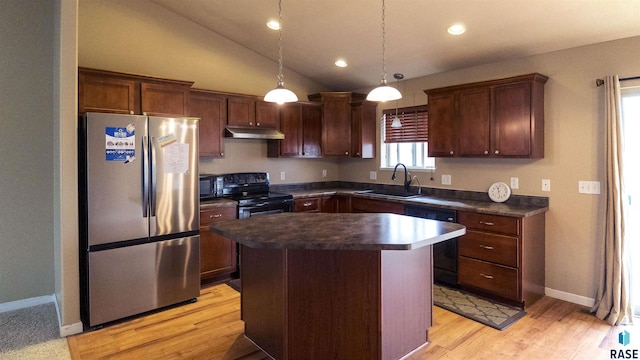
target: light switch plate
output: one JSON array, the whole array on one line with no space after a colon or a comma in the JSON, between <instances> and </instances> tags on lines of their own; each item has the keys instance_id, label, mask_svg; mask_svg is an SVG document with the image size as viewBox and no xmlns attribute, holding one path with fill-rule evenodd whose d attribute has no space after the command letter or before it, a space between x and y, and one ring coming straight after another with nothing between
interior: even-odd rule
<instances>
[{"instance_id":1,"label":"light switch plate","mask_svg":"<svg viewBox=\"0 0 640 360\"><path fill-rule=\"evenodd\" d=\"M370 180L377 180L377 172L375 171L370 171Z\"/></svg>"},{"instance_id":2,"label":"light switch plate","mask_svg":"<svg viewBox=\"0 0 640 360\"><path fill-rule=\"evenodd\" d=\"M280 180L285 180L285 173L286 172L282 171L280 173Z\"/></svg>"},{"instance_id":3,"label":"light switch plate","mask_svg":"<svg viewBox=\"0 0 640 360\"><path fill-rule=\"evenodd\" d=\"M586 194L600 194L600 182L598 181L579 181L579 193Z\"/></svg>"},{"instance_id":4,"label":"light switch plate","mask_svg":"<svg viewBox=\"0 0 640 360\"><path fill-rule=\"evenodd\" d=\"M451 175L442 175L441 177L441 181L442 185L451 185Z\"/></svg>"},{"instance_id":5,"label":"light switch plate","mask_svg":"<svg viewBox=\"0 0 640 360\"><path fill-rule=\"evenodd\" d=\"M519 178L517 177L511 177L510 182L511 183L510 185L511 189L518 189L519 187Z\"/></svg>"}]
</instances>

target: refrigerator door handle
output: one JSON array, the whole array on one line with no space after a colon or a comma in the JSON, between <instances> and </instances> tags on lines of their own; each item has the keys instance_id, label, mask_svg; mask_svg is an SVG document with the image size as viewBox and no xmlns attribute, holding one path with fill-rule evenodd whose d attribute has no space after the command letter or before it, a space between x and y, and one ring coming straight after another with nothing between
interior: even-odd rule
<instances>
[{"instance_id":1,"label":"refrigerator door handle","mask_svg":"<svg viewBox=\"0 0 640 360\"><path fill-rule=\"evenodd\" d=\"M150 173L151 177L150 202L151 213L150 216L155 217L156 215L156 201L157 195L156 197L157 181L157 168L155 146L155 138L150 136L150 144L149 148L150 156Z\"/></svg>"},{"instance_id":2,"label":"refrigerator door handle","mask_svg":"<svg viewBox=\"0 0 640 360\"><path fill-rule=\"evenodd\" d=\"M149 217L149 159L148 153L149 149L148 144L148 136L142 136L142 192L142 209L143 217Z\"/></svg>"}]
</instances>

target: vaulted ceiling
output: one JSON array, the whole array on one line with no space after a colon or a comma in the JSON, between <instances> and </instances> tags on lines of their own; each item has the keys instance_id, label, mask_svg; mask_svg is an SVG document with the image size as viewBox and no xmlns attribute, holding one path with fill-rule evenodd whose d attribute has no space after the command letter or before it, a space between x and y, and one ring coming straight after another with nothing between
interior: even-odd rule
<instances>
[{"instance_id":1,"label":"vaulted ceiling","mask_svg":"<svg viewBox=\"0 0 640 360\"><path fill-rule=\"evenodd\" d=\"M482 64L640 35L640 0L385 0L386 68L388 82L394 83L393 73L402 73L406 79ZM285 71L294 71L335 91L346 91L377 86L381 78L382 66L382 0L282 0L283 37L283 51ZM276 62L278 58L278 33L266 27L266 21L278 18L278 0L150 0L210 30ZM454 23L464 23L467 29L466 33L456 36L447 33L447 27ZM349 62L346 68L335 67L334 63L339 57ZM274 66L274 77L278 70Z\"/></svg>"}]
</instances>

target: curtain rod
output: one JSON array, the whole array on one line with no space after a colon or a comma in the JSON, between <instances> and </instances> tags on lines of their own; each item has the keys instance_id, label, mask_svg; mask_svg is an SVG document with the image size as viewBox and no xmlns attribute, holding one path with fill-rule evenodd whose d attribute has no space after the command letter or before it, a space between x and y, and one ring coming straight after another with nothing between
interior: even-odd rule
<instances>
[{"instance_id":1,"label":"curtain rod","mask_svg":"<svg viewBox=\"0 0 640 360\"><path fill-rule=\"evenodd\" d=\"M634 80L640 79L640 76L633 76L635 77L620 78L619 81L623 81ZM601 86L604 84L604 80L602 79L596 79L596 86Z\"/></svg>"}]
</instances>

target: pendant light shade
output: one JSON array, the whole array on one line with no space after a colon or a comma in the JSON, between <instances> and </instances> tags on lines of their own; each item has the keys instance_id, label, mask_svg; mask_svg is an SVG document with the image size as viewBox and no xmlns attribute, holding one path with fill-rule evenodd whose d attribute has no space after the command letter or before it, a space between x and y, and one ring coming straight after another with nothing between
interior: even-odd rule
<instances>
[{"instance_id":1,"label":"pendant light shade","mask_svg":"<svg viewBox=\"0 0 640 360\"><path fill-rule=\"evenodd\" d=\"M402 98L401 93L396 89L392 87L387 85L386 75L385 48L385 38L386 34L385 29L385 4L384 0L382 0L382 77L381 81L380 86L375 88L368 93L366 100L373 101L382 102L396 100Z\"/></svg>"},{"instance_id":2,"label":"pendant light shade","mask_svg":"<svg viewBox=\"0 0 640 360\"><path fill-rule=\"evenodd\" d=\"M264 97L264 102L274 102L280 104L291 102L297 102L298 100L297 96L292 91L285 88L283 82L279 81L277 87L269 91Z\"/></svg>"},{"instance_id":3,"label":"pendant light shade","mask_svg":"<svg viewBox=\"0 0 640 360\"><path fill-rule=\"evenodd\" d=\"M285 88L283 78L284 80L283 72L282 29L282 0L279 0L279 20L280 26L278 30L279 32L279 69L277 87L269 91L264 97L264 102L274 102L280 104L291 102L298 102L298 97L292 91Z\"/></svg>"}]
</instances>

